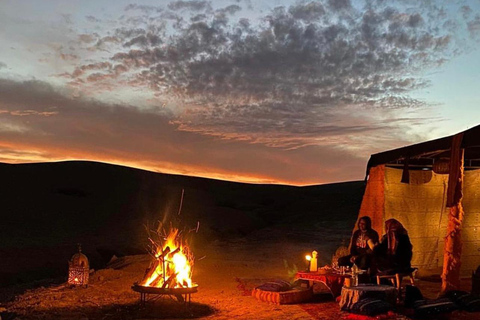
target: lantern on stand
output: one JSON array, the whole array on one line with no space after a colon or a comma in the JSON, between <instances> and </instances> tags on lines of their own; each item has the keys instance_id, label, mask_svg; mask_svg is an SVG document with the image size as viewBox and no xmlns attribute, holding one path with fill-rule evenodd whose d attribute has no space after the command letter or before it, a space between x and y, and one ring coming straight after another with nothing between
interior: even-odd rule
<instances>
[{"instance_id":1,"label":"lantern on stand","mask_svg":"<svg viewBox=\"0 0 480 320\"><path fill-rule=\"evenodd\" d=\"M305 258L307 262L307 267L306 271L309 272L316 272L318 271L318 267L317 260L318 253L317 251L313 251L311 255L306 255Z\"/></svg>"},{"instance_id":2,"label":"lantern on stand","mask_svg":"<svg viewBox=\"0 0 480 320\"><path fill-rule=\"evenodd\" d=\"M69 267L68 284L76 286L87 286L89 278L89 263L88 259L85 255L81 253L81 246L79 243L78 248L78 253L74 254L69 263Z\"/></svg>"}]
</instances>

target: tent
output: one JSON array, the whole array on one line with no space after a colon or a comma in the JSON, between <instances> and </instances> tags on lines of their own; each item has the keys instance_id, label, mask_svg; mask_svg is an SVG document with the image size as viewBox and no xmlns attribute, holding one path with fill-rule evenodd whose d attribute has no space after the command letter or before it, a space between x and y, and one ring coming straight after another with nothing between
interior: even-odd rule
<instances>
[{"instance_id":1,"label":"tent","mask_svg":"<svg viewBox=\"0 0 480 320\"><path fill-rule=\"evenodd\" d=\"M442 279L442 291L458 288L460 277L468 275L480 265L480 125L463 132L450 136L371 155L367 166L366 187L358 217L371 216L372 226L380 234L385 234L384 221L391 218L399 220L408 231L413 245L413 254L412 265L420 269L437 270Z\"/></svg>"}]
</instances>

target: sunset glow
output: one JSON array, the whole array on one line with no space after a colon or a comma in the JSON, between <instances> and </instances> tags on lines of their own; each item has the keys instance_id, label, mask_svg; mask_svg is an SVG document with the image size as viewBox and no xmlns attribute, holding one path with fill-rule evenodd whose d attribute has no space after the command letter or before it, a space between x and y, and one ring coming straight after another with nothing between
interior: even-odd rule
<instances>
[{"instance_id":1,"label":"sunset glow","mask_svg":"<svg viewBox=\"0 0 480 320\"><path fill-rule=\"evenodd\" d=\"M363 179L365 165L370 154L456 133L478 124L480 99L476 91L480 81L480 5L478 1L441 2L369 1L221 0L202 1L147 0L137 1L60 1L9 0L0 2L0 39L4 48L0 54L0 162L21 163L73 160L91 160L123 165L159 172L255 183L274 183L303 185Z\"/></svg>"}]
</instances>

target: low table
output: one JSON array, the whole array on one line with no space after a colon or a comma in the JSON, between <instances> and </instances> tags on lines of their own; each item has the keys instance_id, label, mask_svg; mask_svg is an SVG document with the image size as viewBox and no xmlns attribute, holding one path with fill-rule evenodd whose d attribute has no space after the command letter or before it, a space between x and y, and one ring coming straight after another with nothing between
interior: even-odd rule
<instances>
[{"instance_id":1,"label":"low table","mask_svg":"<svg viewBox=\"0 0 480 320\"><path fill-rule=\"evenodd\" d=\"M342 288L344 284L345 278L351 278L351 274L343 274L332 272L328 273L308 272L297 272L294 279L301 280L305 280L323 283L330 291L333 297L336 298L341 294Z\"/></svg>"},{"instance_id":2,"label":"low table","mask_svg":"<svg viewBox=\"0 0 480 320\"><path fill-rule=\"evenodd\" d=\"M343 287L341 291L340 306L341 310L346 311L350 310L355 303L364 298L375 298L386 301L395 306L397 296L397 292L395 287L386 285L363 284L357 286L347 287Z\"/></svg>"}]
</instances>

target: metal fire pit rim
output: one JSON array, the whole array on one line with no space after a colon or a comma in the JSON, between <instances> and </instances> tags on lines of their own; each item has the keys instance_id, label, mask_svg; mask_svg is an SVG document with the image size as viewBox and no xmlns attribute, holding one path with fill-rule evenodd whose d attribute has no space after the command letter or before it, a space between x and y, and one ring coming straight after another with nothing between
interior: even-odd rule
<instances>
[{"instance_id":1,"label":"metal fire pit rim","mask_svg":"<svg viewBox=\"0 0 480 320\"><path fill-rule=\"evenodd\" d=\"M132 288L132 290L140 293L155 294L170 294L174 295L179 294L189 294L197 292L198 286L196 283L193 287L181 288L169 288L149 287L140 285L136 282L131 288Z\"/></svg>"}]
</instances>

